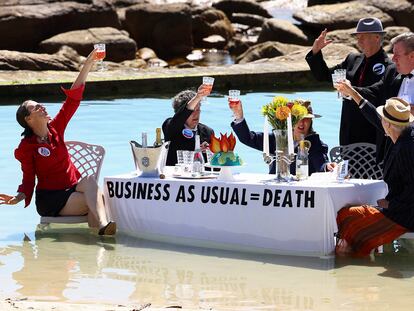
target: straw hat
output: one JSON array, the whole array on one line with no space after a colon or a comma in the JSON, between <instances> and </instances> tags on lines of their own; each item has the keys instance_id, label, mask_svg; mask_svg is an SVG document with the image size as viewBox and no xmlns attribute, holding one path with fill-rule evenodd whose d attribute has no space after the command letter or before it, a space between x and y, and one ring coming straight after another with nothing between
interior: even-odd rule
<instances>
[{"instance_id":1,"label":"straw hat","mask_svg":"<svg viewBox=\"0 0 414 311\"><path fill-rule=\"evenodd\" d=\"M386 104L378 107L376 109L379 115L384 119L389 122L393 124L402 126L409 125L409 123L414 121L414 116L410 112L410 104L401 98L393 97L387 100L386 99Z\"/></svg>"},{"instance_id":2,"label":"straw hat","mask_svg":"<svg viewBox=\"0 0 414 311\"><path fill-rule=\"evenodd\" d=\"M372 17L367 17L369 18L364 18L360 19L357 25L356 30L356 31L352 33L353 35L361 33L372 33L383 34L387 32L383 31L383 27L381 22L378 18Z\"/></svg>"}]
</instances>

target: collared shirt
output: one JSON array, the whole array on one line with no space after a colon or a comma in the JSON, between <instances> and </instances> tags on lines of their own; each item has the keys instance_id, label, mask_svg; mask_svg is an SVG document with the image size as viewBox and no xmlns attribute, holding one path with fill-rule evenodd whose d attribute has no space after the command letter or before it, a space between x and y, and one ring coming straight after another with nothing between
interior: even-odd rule
<instances>
[{"instance_id":1,"label":"collared shirt","mask_svg":"<svg viewBox=\"0 0 414 311\"><path fill-rule=\"evenodd\" d=\"M409 103L413 106L414 104L414 77L409 78L405 77L403 80L398 93L398 97L403 99ZM412 70L410 74L414 74L414 70Z\"/></svg>"}]
</instances>

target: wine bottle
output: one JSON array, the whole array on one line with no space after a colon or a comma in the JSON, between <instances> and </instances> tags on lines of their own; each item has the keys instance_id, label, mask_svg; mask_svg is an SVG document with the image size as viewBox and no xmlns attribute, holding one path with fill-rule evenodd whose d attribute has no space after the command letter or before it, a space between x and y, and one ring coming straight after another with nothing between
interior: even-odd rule
<instances>
[{"instance_id":1,"label":"wine bottle","mask_svg":"<svg viewBox=\"0 0 414 311\"><path fill-rule=\"evenodd\" d=\"M156 128L156 139L154 143L154 147L158 147L162 145L161 130L161 128Z\"/></svg>"},{"instance_id":2,"label":"wine bottle","mask_svg":"<svg viewBox=\"0 0 414 311\"><path fill-rule=\"evenodd\" d=\"M148 144L147 143L147 134L146 132L142 132L142 148L147 148Z\"/></svg>"},{"instance_id":3,"label":"wine bottle","mask_svg":"<svg viewBox=\"0 0 414 311\"><path fill-rule=\"evenodd\" d=\"M194 152L193 169L193 173L202 173L204 168L204 160L201 149L200 144L200 137L197 133L195 136L195 147Z\"/></svg>"}]
</instances>

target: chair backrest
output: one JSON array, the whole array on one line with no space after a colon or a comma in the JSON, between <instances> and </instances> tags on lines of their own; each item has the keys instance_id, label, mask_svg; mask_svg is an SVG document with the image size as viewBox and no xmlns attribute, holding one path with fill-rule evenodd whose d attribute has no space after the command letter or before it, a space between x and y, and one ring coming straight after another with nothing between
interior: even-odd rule
<instances>
[{"instance_id":1,"label":"chair backrest","mask_svg":"<svg viewBox=\"0 0 414 311\"><path fill-rule=\"evenodd\" d=\"M369 143L356 143L347 145L334 147L330 150L330 158L332 162L340 163L343 160L349 160L348 166L352 178L371 179L381 179L383 178L381 166L376 164L376 145Z\"/></svg>"},{"instance_id":2,"label":"chair backrest","mask_svg":"<svg viewBox=\"0 0 414 311\"><path fill-rule=\"evenodd\" d=\"M99 145L95 145L77 141L66 141L66 145L72 161L83 177L88 176L94 176L95 179L98 180L103 161L105 154L105 149Z\"/></svg>"}]
</instances>

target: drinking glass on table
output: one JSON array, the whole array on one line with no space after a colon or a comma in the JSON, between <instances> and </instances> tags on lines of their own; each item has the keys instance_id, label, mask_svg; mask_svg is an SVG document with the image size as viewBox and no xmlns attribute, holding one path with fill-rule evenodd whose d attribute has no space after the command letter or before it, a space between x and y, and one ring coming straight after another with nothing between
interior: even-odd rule
<instances>
[{"instance_id":1,"label":"drinking glass on table","mask_svg":"<svg viewBox=\"0 0 414 311\"><path fill-rule=\"evenodd\" d=\"M99 44L94 44L94 48L96 49L96 60L98 60L98 71L104 71L105 69L105 67L103 61L106 55L106 47L104 43L97 43Z\"/></svg>"},{"instance_id":2,"label":"drinking glass on table","mask_svg":"<svg viewBox=\"0 0 414 311\"><path fill-rule=\"evenodd\" d=\"M210 92L212 90L214 82L214 78L213 77L209 77L205 76L202 79L202 83L210 88ZM207 103L207 101L204 96L204 99L203 97L202 102L203 104Z\"/></svg>"},{"instance_id":3,"label":"drinking glass on table","mask_svg":"<svg viewBox=\"0 0 414 311\"><path fill-rule=\"evenodd\" d=\"M228 94L229 106L233 111L233 109L232 108L240 104L240 90L229 90ZM234 114L233 117L234 119Z\"/></svg>"}]
</instances>

